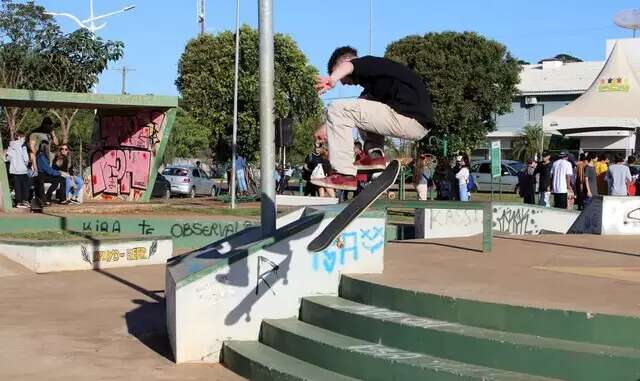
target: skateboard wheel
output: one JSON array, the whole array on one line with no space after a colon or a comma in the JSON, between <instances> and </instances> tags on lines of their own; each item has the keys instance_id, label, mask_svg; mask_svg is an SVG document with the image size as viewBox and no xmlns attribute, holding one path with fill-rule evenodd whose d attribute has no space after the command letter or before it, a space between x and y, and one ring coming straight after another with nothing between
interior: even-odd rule
<instances>
[{"instance_id":1,"label":"skateboard wheel","mask_svg":"<svg viewBox=\"0 0 640 381\"><path fill-rule=\"evenodd\" d=\"M388 197L390 200L394 200L396 197L396 196L395 192L390 192L388 193Z\"/></svg>"}]
</instances>

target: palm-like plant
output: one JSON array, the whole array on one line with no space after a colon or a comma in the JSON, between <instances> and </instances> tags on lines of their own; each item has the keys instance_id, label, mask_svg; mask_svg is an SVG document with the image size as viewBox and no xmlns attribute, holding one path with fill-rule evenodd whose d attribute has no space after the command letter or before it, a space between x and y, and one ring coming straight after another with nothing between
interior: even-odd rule
<instances>
[{"instance_id":1,"label":"palm-like plant","mask_svg":"<svg viewBox=\"0 0 640 381\"><path fill-rule=\"evenodd\" d=\"M549 140L546 136L543 143L543 127L539 124L534 125L528 125L523 128L521 136L513 140L512 145L514 159L524 161L535 156L535 154L539 152L541 148L547 149L549 144Z\"/></svg>"}]
</instances>

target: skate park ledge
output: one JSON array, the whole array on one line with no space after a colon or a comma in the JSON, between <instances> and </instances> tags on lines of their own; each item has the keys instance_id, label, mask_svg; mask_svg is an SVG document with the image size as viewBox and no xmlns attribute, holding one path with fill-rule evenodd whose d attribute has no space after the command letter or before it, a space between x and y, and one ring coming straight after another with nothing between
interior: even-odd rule
<instances>
[{"instance_id":1,"label":"skate park ledge","mask_svg":"<svg viewBox=\"0 0 640 381\"><path fill-rule=\"evenodd\" d=\"M173 254L173 244L170 236L116 237L100 237L85 235L80 235L76 237L60 240L32 240L8 238L0 238L0 253L9 259L18 263L37 273L44 273L61 271L102 269L120 267L127 267L158 264L164 264Z\"/></svg>"}]
</instances>

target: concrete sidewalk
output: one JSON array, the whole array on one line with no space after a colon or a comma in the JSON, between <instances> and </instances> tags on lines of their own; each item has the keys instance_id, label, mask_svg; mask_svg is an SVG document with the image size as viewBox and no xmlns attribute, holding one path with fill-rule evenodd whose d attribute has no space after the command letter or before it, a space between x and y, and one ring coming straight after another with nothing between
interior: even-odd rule
<instances>
[{"instance_id":1,"label":"concrete sidewalk","mask_svg":"<svg viewBox=\"0 0 640 381\"><path fill-rule=\"evenodd\" d=\"M166 335L163 294L165 266L151 266L100 271L79 271L36 275L4 258L0 257L0 326L0 380L84 380L207 380L243 380L220 365L177 365L171 360L172 356Z\"/></svg>"},{"instance_id":2,"label":"concrete sidewalk","mask_svg":"<svg viewBox=\"0 0 640 381\"><path fill-rule=\"evenodd\" d=\"M354 275L353 277L402 288L455 297L524 306L531 306L631 316L640 316L640 236L560 235L541 235L537 236L495 236L491 253L480 253L481 237L433 240L397 241L389 243L385 250L385 269L382 275Z\"/></svg>"}]
</instances>

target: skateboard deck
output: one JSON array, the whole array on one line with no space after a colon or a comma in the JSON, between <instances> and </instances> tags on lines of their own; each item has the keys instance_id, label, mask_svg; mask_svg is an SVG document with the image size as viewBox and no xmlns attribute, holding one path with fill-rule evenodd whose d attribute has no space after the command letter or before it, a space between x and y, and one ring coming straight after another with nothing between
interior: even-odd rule
<instances>
[{"instance_id":1,"label":"skateboard deck","mask_svg":"<svg viewBox=\"0 0 640 381\"><path fill-rule=\"evenodd\" d=\"M316 238L311 241L307 247L308 251L315 252L322 251L328 247L350 223L369 207L376 199L395 183L400 169L400 163L396 160L392 160L384 171L370 183L351 201L349 205L342 210L325 228Z\"/></svg>"}]
</instances>

